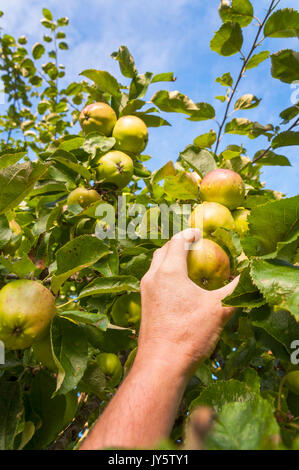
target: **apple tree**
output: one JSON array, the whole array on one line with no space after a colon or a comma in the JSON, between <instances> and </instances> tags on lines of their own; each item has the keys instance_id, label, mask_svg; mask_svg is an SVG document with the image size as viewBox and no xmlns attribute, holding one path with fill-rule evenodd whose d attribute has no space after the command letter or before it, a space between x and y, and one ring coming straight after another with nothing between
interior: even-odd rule
<instances>
[{"instance_id":1,"label":"apple tree","mask_svg":"<svg viewBox=\"0 0 299 470\"><path fill-rule=\"evenodd\" d=\"M299 79L299 53L287 47L272 54L263 47L264 38L293 38L299 36L299 13L270 0L264 18L257 18L250 0L222 0L218 9L223 25L210 39L211 53L239 57L240 72L235 78L228 72L215 79L224 92L215 98L224 104L217 119L213 104L195 101L178 91L167 91L167 83L175 80L172 73L139 72L128 47L122 46L110 56L118 63L122 78L121 83L110 72L96 69L83 70L79 81L67 83L65 69L61 62L68 49L66 36L67 18L54 18L50 10L43 8L44 35L29 49L26 36L14 37L4 30L1 34L1 75L7 104L0 116L0 340L5 349L5 361L0 366L0 449L76 449L100 415L132 366L136 352L141 312L139 291L141 278L149 268L154 251L167 241L163 208L173 208L169 213L170 236L180 228L176 211L187 204L195 211L188 222L204 224L208 246L216 244L229 267L224 282L240 273L240 283L224 304L236 307L236 313L226 326L213 354L201 364L188 384L169 440L163 448L190 448L190 419L200 407L210 407L218 416L206 436L196 436L197 448L214 449L299 449L299 195L289 198L278 192L265 188L259 177L264 166L290 166L282 148L299 145L299 104L282 106L280 126L258 122L253 118L261 99L250 93L238 96L239 83L264 61L269 63L269 79L289 84ZM198 125L198 136L176 158L151 173L147 167L146 145L150 128L171 125L166 113L179 113ZM225 171L234 173L234 181L241 181L244 186L236 201L232 181L227 189L222 183L205 184L213 172ZM100 103L116 121L98 127L99 118L94 103ZM269 144L253 154L250 142L264 136ZM255 36L244 41L244 29L253 22L257 24ZM200 132L201 120L211 122L212 131L205 133ZM161 89L152 94L150 85L161 83ZM222 144L223 135L232 139L227 147ZM245 145L236 145L235 136L242 137ZM216 207L208 204L221 205L222 220ZM44 294L50 303L46 307Z\"/></svg>"}]
</instances>

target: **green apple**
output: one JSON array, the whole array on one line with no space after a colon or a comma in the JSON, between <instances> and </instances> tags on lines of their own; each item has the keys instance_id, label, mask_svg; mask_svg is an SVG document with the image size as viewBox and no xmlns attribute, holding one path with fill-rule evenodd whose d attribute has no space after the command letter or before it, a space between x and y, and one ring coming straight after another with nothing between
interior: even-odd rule
<instances>
[{"instance_id":1,"label":"green apple","mask_svg":"<svg viewBox=\"0 0 299 470\"><path fill-rule=\"evenodd\" d=\"M191 280L202 288L209 290L213 290L222 287L230 277L230 260L226 253L220 246L210 239L201 239L192 245L187 257L188 274Z\"/></svg>"},{"instance_id":2,"label":"green apple","mask_svg":"<svg viewBox=\"0 0 299 470\"><path fill-rule=\"evenodd\" d=\"M120 296L113 305L111 314L114 321L117 325L125 327L138 324L141 318L141 297L139 293L131 293Z\"/></svg>"},{"instance_id":3,"label":"green apple","mask_svg":"<svg viewBox=\"0 0 299 470\"><path fill-rule=\"evenodd\" d=\"M68 205L73 204L78 204L83 208L87 207L88 206L94 202L95 202L102 199L101 198L97 191L92 189L88 189L83 187L78 187L69 194L67 199L67 203Z\"/></svg>"},{"instance_id":4,"label":"green apple","mask_svg":"<svg viewBox=\"0 0 299 470\"><path fill-rule=\"evenodd\" d=\"M108 104L101 102L97 102L86 106L81 112L79 117L79 121L85 135L87 135L92 132L97 132L102 135L107 136L111 136L114 127L117 120L117 117L113 109Z\"/></svg>"},{"instance_id":5,"label":"green apple","mask_svg":"<svg viewBox=\"0 0 299 470\"><path fill-rule=\"evenodd\" d=\"M215 169L208 173L202 180L200 188L200 196L202 201L213 202L217 202L227 207L232 210L242 205L245 195L245 185L240 175L232 170L224 169Z\"/></svg>"},{"instance_id":6,"label":"green apple","mask_svg":"<svg viewBox=\"0 0 299 470\"><path fill-rule=\"evenodd\" d=\"M10 241L3 247L2 251L4 255L13 255L15 252L19 247L21 243L22 237L22 231L20 225L14 220L9 221L9 226L12 232L12 236Z\"/></svg>"},{"instance_id":7,"label":"green apple","mask_svg":"<svg viewBox=\"0 0 299 470\"><path fill-rule=\"evenodd\" d=\"M143 120L136 116L127 115L122 117L117 121L113 130L113 136L116 140L116 148L122 151L131 153L136 154L140 154L145 148L147 144L148 140L148 129Z\"/></svg>"},{"instance_id":8,"label":"green apple","mask_svg":"<svg viewBox=\"0 0 299 470\"><path fill-rule=\"evenodd\" d=\"M285 384L289 390L290 390L295 394L299 395L299 370L295 370L290 372L285 376Z\"/></svg>"},{"instance_id":9,"label":"green apple","mask_svg":"<svg viewBox=\"0 0 299 470\"><path fill-rule=\"evenodd\" d=\"M211 202L205 202L195 207L195 208L192 212L190 218L190 227L195 228L201 229L204 237L210 237L217 228L224 228L230 230L234 230L235 226L234 220L232 215L228 208L219 203Z\"/></svg>"},{"instance_id":10,"label":"green apple","mask_svg":"<svg viewBox=\"0 0 299 470\"><path fill-rule=\"evenodd\" d=\"M56 308L55 299L49 290L37 281L25 280L16 280L5 285L0 292L0 340L2 340L7 350L16 349L24 349L30 347L35 341L40 339L46 330L56 313Z\"/></svg>"},{"instance_id":11,"label":"green apple","mask_svg":"<svg viewBox=\"0 0 299 470\"><path fill-rule=\"evenodd\" d=\"M100 367L102 371L105 375L109 385L112 387L114 387L118 385L121 379L122 375L122 366L120 361L117 355L112 353L102 353L97 356L95 360Z\"/></svg>"},{"instance_id":12,"label":"green apple","mask_svg":"<svg viewBox=\"0 0 299 470\"><path fill-rule=\"evenodd\" d=\"M101 157L98 162L97 170L97 177L99 181L116 184L114 185L121 189L127 185L130 181L133 175L133 162L131 158L123 152L119 151L110 151Z\"/></svg>"},{"instance_id":13,"label":"green apple","mask_svg":"<svg viewBox=\"0 0 299 470\"><path fill-rule=\"evenodd\" d=\"M247 209L241 208L234 211L233 212L233 217L235 222L235 226L236 232L241 236L239 237L244 237L247 232L249 227L247 219L251 212Z\"/></svg>"}]
</instances>

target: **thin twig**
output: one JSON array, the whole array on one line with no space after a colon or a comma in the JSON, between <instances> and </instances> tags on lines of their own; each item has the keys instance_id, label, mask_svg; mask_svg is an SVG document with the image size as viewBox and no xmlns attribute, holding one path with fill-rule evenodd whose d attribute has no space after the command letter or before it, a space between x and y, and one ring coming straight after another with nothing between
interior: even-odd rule
<instances>
[{"instance_id":1,"label":"thin twig","mask_svg":"<svg viewBox=\"0 0 299 470\"><path fill-rule=\"evenodd\" d=\"M215 151L216 155L222 135L222 130L227 119L231 103L233 98L235 94L240 81L242 78L246 69L246 66L253 53L257 46L258 40L264 25L266 22L269 16L276 7L280 0L277 3L274 7L275 1L276 0L272 0L269 8L265 17L263 21L260 25L252 46L247 56L244 60L238 77L234 87L228 101L223 119L221 124L219 128L218 135L216 143Z\"/></svg>"},{"instance_id":2,"label":"thin twig","mask_svg":"<svg viewBox=\"0 0 299 470\"><path fill-rule=\"evenodd\" d=\"M272 141L271 143L267 149L258 156L252 160L252 163L255 163L265 156L271 149L272 147ZM292 130L292 129L298 125L299 125L299 118L297 118L295 122L285 131L283 132L288 132Z\"/></svg>"}]
</instances>

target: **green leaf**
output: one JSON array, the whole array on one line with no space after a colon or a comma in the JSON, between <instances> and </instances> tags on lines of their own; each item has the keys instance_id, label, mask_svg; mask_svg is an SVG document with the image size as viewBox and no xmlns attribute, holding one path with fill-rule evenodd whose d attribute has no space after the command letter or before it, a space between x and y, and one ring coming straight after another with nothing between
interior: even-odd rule
<instances>
[{"instance_id":1,"label":"green leaf","mask_svg":"<svg viewBox=\"0 0 299 470\"><path fill-rule=\"evenodd\" d=\"M10 148L9 153L7 150L0 152L0 170L9 166L13 165L23 158L27 153L28 152L20 152L16 150Z\"/></svg>"},{"instance_id":2,"label":"green leaf","mask_svg":"<svg viewBox=\"0 0 299 470\"><path fill-rule=\"evenodd\" d=\"M186 96L177 91L173 91L169 92L165 90L161 90L156 92L151 99L151 102L155 104L161 110L167 112L174 112L192 115L193 112L198 111L198 108L194 102Z\"/></svg>"},{"instance_id":3,"label":"green leaf","mask_svg":"<svg viewBox=\"0 0 299 470\"><path fill-rule=\"evenodd\" d=\"M138 74L135 64L134 60L127 47L125 46L120 46L118 52L111 53L111 57L119 62L119 65L121 72L125 77L129 78L133 78Z\"/></svg>"},{"instance_id":4,"label":"green leaf","mask_svg":"<svg viewBox=\"0 0 299 470\"><path fill-rule=\"evenodd\" d=\"M52 29L53 28L53 24L52 21L45 18L44 18L40 20L41 24L46 28L48 29Z\"/></svg>"},{"instance_id":5,"label":"green leaf","mask_svg":"<svg viewBox=\"0 0 299 470\"><path fill-rule=\"evenodd\" d=\"M170 73L162 73L154 75L155 76L151 79L151 83L154 83L167 81L172 82L176 80L176 78L174 77L172 72L168 72Z\"/></svg>"},{"instance_id":6,"label":"green leaf","mask_svg":"<svg viewBox=\"0 0 299 470\"><path fill-rule=\"evenodd\" d=\"M109 247L100 240L95 237L88 235L82 235L63 245L56 253L57 269L56 273L52 278L51 286L54 293L58 292L61 286L70 276L79 271L90 266L103 257L110 253Z\"/></svg>"},{"instance_id":7,"label":"green leaf","mask_svg":"<svg viewBox=\"0 0 299 470\"><path fill-rule=\"evenodd\" d=\"M6 267L6 269L10 272L15 274L21 278L25 276L28 276L33 274L36 269L36 267L34 263L32 263L32 262L28 256L23 254L21 259L10 260L3 256L0 256L0 264Z\"/></svg>"},{"instance_id":8,"label":"green leaf","mask_svg":"<svg viewBox=\"0 0 299 470\"><path fill-rule=\"evenodd\" d=\"M47 20L51 21L53 20L53 16L50 10L46 8L44 8L43 7L42 12L44 16Z\"/></svg>"},{"instance_id":9,"label":"green leaf","mask_svg":"<svg viewBox=\"0 0 299 470\"><path fill-rule=\"evenodd\" d=\"M94 280L84 288L80 293L79 298L100 294L113 293L117 293L125 291L134 292L139 292L139 280L132 276L112 276L107 278L98 278Z\"/></svg>"},{"instance_id":10,"label":"green leaf","mask_svg":"<svg viewBox=\"0 0 299 470\"><path fill-rule=\"evenodd\" d=\"M249 134L252 129L252 125L253 125L252 121L251 121L246 118L234 118L234 119L226 124L225 128L225 132L230 134L249 135Z\"/></svg>"},{"instance_id":11,"label":"green leaf","mask_svg":"<svg viewBox=\"0 0 299 470\"><path fill-rule=\"evenodd\" d=\"M222 155L225 160L229 160L234 158L239 157L244 150L243 147L241 147L237 145L230 145L226 147L226 148L222 153Z\"/></svg>"},{"instance_id":12,"label":"green leaf","mask_svg":"<svg viewBox=\"0 0 299 470\"><path fill-rule=\"evenodd\" d=\"M121 96L119 85L117 81L109 72L105 71L101 71L92 69L87 69L79 74L82 75L92 80L97 86L101 91L106 92L117 98Z\"/></svg>"},{"instance_id":13,"label":"green leaf","mask_svg":"<svg viewBox=\"0 0 299 470\"><path fill-rule=\"evenodd\" d=\"M271 55L272 66L271 69L271 73L274 78L278 79L283 82L287 83L291 83L299 79L299 53L289 49L286 49Z\"/></svg>"},{"instance_id":14,"label":"green leaf","mask_svg":"<svg viewBox=\"0 0 299 470\"><path fill-rule=\"evenodd\" d=\"M246 27L252 22L254 13L253 6L249 0L232 0L231 6L225 2L222 3L219 9L219 13L221 18L224 23L229 21L238 23L242 27Z\"/></svg>"},{"instance_id":15,"label":"green leaf","mask_svg":"<svg viewBox=\"0 0 299 470\"><path fill-rule=\"evenodd\" d=\"M105 375L100 368L98 363L95 361L91 361L88 365L83 377L78 386L80 390L90 395L94 395L101 399L105 399L105 394L106 380Z\"/></svg>"},{"instance_id":16,"label":"green leaf","mask_svg":"<svg viewBox=\"0 0 299 470\"><path fill-rule=\"evenodd\" d=\"M58 434L63 430L66 425L64 422L64 417L67 405L70 398L76 403L76 392L72 392L65 396L60 396L52 397L52 395L55 390L55 379L44 370L40 370L35 376L31 385L28 399L30 406L29 410L26 411L30 419L35 425L36 431L33 437L26 446L26 450L33 449L43 449L56 439ZM75 407L73 410L73 416L76 409Z\"/></svg>"},{"instance_id":17,"label":"green leaf","mask_svg":"<svg viewBox=\"0 0 299 470\"><path fill-rule=\"evenodd\" d=\"M250 233L242 242L243 248L247 256L259 256L270 253L274 253L277 248L293 241L299 236L299 196L268 202L253 208L248 219Z\"/></svg>"},{"instance_id":18,"label":"green leaf","mask_svg":"<svg viewBox=\"0 0 299 470\"><path fill-rule=\"evenodd\" d=\"M287 108L280 113L280 117L284 120L283 123L284 124L290 123L289 122L289 121L296 117L299 113L299 101L297 104L288 108Z\"/></svg>"},{"instance_id":19,"label":"green leaf","mask_svg":"<svg viewBox=\"0 0 299 470\"><path fill-rule=\"evenodd\" d=\"M52 342L56 364L58 360L58 370L57 383L55 395L64 395L74 389L80 381L83 376L87 366L88 356L88 342L83 327L63 318L56 316L52 323L51 332Z\"/></svg>"},{"instance_id":20,"label":"green leaf","mask_svg":"<svg viewBox=\"0 0 299 470\"><path fill-rule=\"evenodd\" d=\"M196 105L198 109L197 110L192 112L191 116L187 120L194 121L201 121L205 120L214 119L215 115L215 110L212 105L211 105L207 103L196 103Z\"/></svg>"},{"instance_id":21,"label":"green leaf","mask_svg":"<svg viewBox=\"0 0 299 470\"><path fill-rule=\"evenodd\" d=\"M240 307L258 307L264 304L265 300L254 284L253 284L248 270L244 270L241 274L239 282L237 286L232 294L228 296L222 301L223 305L229 306Z\"/></svg>"},{"instance_id":22,"label":"green leaf","mask_svg":"<svg viewBox=\"0 0 299 470\"><path fill-rule=\"evenodd\" d=\"M112 149L116 142L114 137L107 137L100 135L96 133L91 133L86 137L83 145L83 149L88 153L90 153L94 158L96 155L98 150L99 152L105 153Z\"/></svg>"},{"instance_id":23,"label":"green leaf","mask_svg":"<svg viewBox=\"0 0 299 470\"><path fill-rule=\"evenodd\" d=\"M267 37L278 38L299 37L299 12L293 9L289 8L285 8L274 12L269 18L266 23L264 27L264 36Z\"/></svg>"},{"instance_id":24,"label":"green leaf","mask_svg":"<svg viewBox=\"0 0 299 470\"><path fill-rule=\"evenodd\" d=\"M299 339L299 322L286 310L270 310L269 306L265 306L265 307L254 309L250 312L251 323L255 326L263 329L277 341L281 343L285 347L289 354L292 352L291 345L293 341Z\"/></svg>"},{"instance_id":25,"label":"green leaf","mask_svg":"<svg viewBox=\"0 0 299 470\"><path fill-rule=\"evenodd\" d=\"M275 305L288 310L299 320L299 267L280 260L267 260L257 259L252 261L251 274L254 282L262 293L270 305Z\"/></svg>"},{"instance_id":26,"label":"green leaf","mask_svg":"<svg viewBox=\"0 0 299 470\"><path fill-rule=\"evenodd\" d=\"M268 51L263 51L259 53L252 56L249 60L246 65L246 70L248 70L256 67L261 63L266 60L270 56L270 52Z\"/></svg>"},{"instance_id":27,"label":"green leaf","mask_svg":"<svg viewBox=\"0 0 299 470\"><path fill-rule=\"evenodd\" d=\"M99 323L104 324L102 323L108 322L108 318L104 315L100 313L90 313L85 311L77 310L79 311L73 310L65 310L65 312L63 309L59 310L59 316L62 317L75 321L77 323L92 324Z\"/></svg>"},{"instance_id":28,"label":"green leaf","mask_svg":"<svg viewBox=\"0 0 299 470\"><path fill-rule=\"evenodd\" d=\"M8 220L4 214L3 213L0 217L0 249L4 246L10 241L12 234L12 232L9 226Z\"/></svg>"},{"instance_id":29,"label":"green leaf","mask_svg":"<svg viewBox=\"0 0 299 470\"><path fill-rule=\"evenodd\" d=\"M153 75L151 72L147 72L144 74L136 75L132 80L130 85L129 94L129 98L132 99L143 98L145 95L147 91Z\"/></svg>"},{"instance_id":30,"label":"green leaf","mask_svg":"<svg viewBox=\"0 0 299 470\"><path fill-rule=\"evenodd\" d=\"M63 41L61 41L60 43L59 41L58 47L62 50L68 50L69 48L69 47L67 43Z\"/></svg>"},{"instance_id":31,"label":"green leaf","mask_svg":"<svg viewBox=\"0 0 299 470\"><path fill-rule=\"evenodd\" d=\"M45 47L40 43L35 43L32 48L32 54L35 60L40 59L45 52Z\"/></svg>"},{"instance_id":32,"label":"green leaf","mask_svg":"<svg viewBox=\"0 0 299 470\"><path fill-rule=\"evenodd\" d=\"M223 86L231 87L233 84L233 78L231 76L230 72L226 72L228 73L224 73L221 77L217 77L215 81L215 82L219 83Z\"/></svg>"},{"instance_id":33,"label":"green leaf","mask_svg":"<svg viewBox=\"0 0 299 470\"><path fill-rule=\"evenodd\" d=\"M188 145L185 150L180 153L180 157L189 164L191 168L199 173L203 177L209 172L217 168L217 166L213 156L209 151L200 149L196 146Z\"/></svg>"},{"instance_id":34,"label":"green leaf","mask_svg":"<svg viewBox=\"0 0 299 470\"><path fill-rule=\"evenodd\" d=\"M83 144L85 140L84 137L76 136L72 135L69 135L65 136L59 146L59 149L67 151L70 151L78 149Z\"/></svg>"},{"instance_id":35,"label":"green leaf","mask_svg":"<svg viewBox=\"0 0 299 470\"><path fill-rule=\"evenodd\" d=\"M0 413L1 417L0 426L0 450L12 450L19 423L20 422L23 409L20 382L6 382L1 379L0 392Z\"/></svg>"},{"instance_id":36,"label":"green leaf","mask_svg":"<svg viewBox=\"0 0 299 470\"><path fill-rule=\"evenodd\" d=\"M31 190L36 182L47 170L47 166L39 162L25 162L27 163L16 164L8 167L0 171L0 214L13 208L19 204Z\"/></svg>"},{"instance_id":37,"label":"green leaf","mask_svg":"<svg viewBox=\"0 0 299 470\"><path fill-rule=\"evenodd\" d=\"M284 155L279 155L269 150L264 154L264 152L266 151L264 150L259 150L254 156L254 160L263 154L265 155L256 163L257 165L274 166L291 166L291 164L287 157L283 156Z\"/></svg>"},{"instance_id":38,"label":"green leaf","mask_svg":"<svg viewBox=\"0 0 299 470\"><path fill-rule=\"evenodd\" d=\"M242 96L235 102L234 109L237 110L243 110L252 109L258 106L261 100L262 99L258 99L255 95L251 94L246 94Z\"/></svg>"},{"instance_id":39,"label":"green leaf","mask_svg":"<svg viewBox=\"0 0 299 470\"><path fill-rule=\"evenodd\" d=\"M131 100L130 100L121 105L120 110L120 116L126 115L130 115L134 113L138 110L142 108L146 103L147 102L139 99L133 99ZM125 95L126 97L128 96L126 95Z\"/></svg>"},{"instance_id":40,"label":"green leaf","mask_svg":"<svg viewBox=\"0 0 299 470\"><path fill-rule=\"evenodd\" d=\"M174 165L172 161L169 161L162 167L157 171L153 173L152 179L152 183L157 183L162 180L171 175L173 176L177 173L176 172Z\"/></svg>"},{"instance_id":41,"label":"green leaf","mask_svg":"<svg viewBox=\"0 0 299 470\"><path fill-rule=\"evenodd\" d=\"M193 142L195 146L197 146L203 148L211 148L214 143L216 142L217 136L216 132L213 130L212 129L209 133L203 134L195 138Z\"/></svg>"},{"instance_id":42,"label":"green leaf","mask_svg":"<svg viewBox=\"0 0 299 470\"><path fill-rule=\"evenodd\" d=\"M254 399L255 395L247 384L236 380L232 379L227 381L216 381L211 385L205 388L196 399L191 402L190 408L191 410L199 406L209 406L213 408L216 412L220 411L227 403L236 402L244 402L249 401Z\"/></svg>"},{"instance_id":43,"label":"green leaf","mask_svg":"<svg viewBox=\"0 0 299 470\"><path fill-rule=\"evenodd\" d=\"M293 131L284 131L286 132L282 132L275 137L272 141L272 148L274 149L287 146L295 146L299 145L299 132Z\"/></svg>"},{"instance_id":44,"label":"green leaf","mask_svg":"<svg viewBox=\"0 0 299 470\"><path fill-rule=\"evenodd\" d=\"M58 151L50 158L60 163L66 167L72 170L77 174L80 174L81 176L89 181L91 180L91 174L87 168L82 165L73 162L72 160L71 160L58 155L60 151Z\"/></svg>"},{"instance_id":45,"label":"green leaf","mask_svg":"<svg viewBox=\"0 0 299 470\"><path fill-rule=\"evenodd\" d=\"M261 450L268 446L271 448L271 439L277 438L280 433L279 427L274 415L274 409L271 403L265 399L258 397L255 400L243 403L227 403L221 410L211 434L207 440L207 449L212 450Z\"/></svg>"},{"instance_id":46,"label":"green leaf","mask_svg":"<svg viewBox=\"0 0 299 470\"><path fill-rule=\"evenodd\" d=\"M220 28L215 34L213 38L210 43L211 50L223 56L230 56L235 54L241 50L243 42L243 37L241 28L238 23L227 22L223 24Z\"/></svg>"},{"instance_id":47,"label":"green leaf","mask_svg":"<svg viewBox=\"0 0 299 470\"><path fill-rule=\"evenodd\" d=\"M188 178L185 171L182 171L174 176L166 176L163 188L165 193L169 196L175 199L186 200L198 200L199 194L199 189L198 184L194 181Z\"/></svg>"},{"instance_id":48,"label":"green leaf","mask_svg":"<svg viewBox=\"0 0 299 470\"><path fill-rule=\"evenodd\" d=\"M147 127L154 127L167 126L171 126L171 124L167 121L159 116L149 114L141 113L134 113L135 115L139 117L143 120Z\"/></svg>"}]
</instances>

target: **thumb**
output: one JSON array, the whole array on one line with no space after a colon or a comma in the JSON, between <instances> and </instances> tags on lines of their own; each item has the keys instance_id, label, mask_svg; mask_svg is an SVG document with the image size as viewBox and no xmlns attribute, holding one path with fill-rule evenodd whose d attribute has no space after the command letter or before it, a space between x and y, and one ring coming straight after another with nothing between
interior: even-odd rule
<instances>
[{"instance_id":1,"label":"thumb","mask_svg":"<svg viewBox=\"0 0 299 470\"><path fill-rule=\"evenodd\" d=\"M217 291L221 300L228 296L228 295L232 294L239 282L240 276L239 274L237 277L233 279L230 283L219 289Z\"/></svg>"},{"instance_id":2,"label":"thumb","mask_svg":"<svg viewBox=\"0 0 299 470\"><path fill-rule=\"evenodd\" d=\"M173 236L171 240L167 244L168 246L167 253L163 262L164 267L167 266L169 270L182 271L182 269L187 270L186 259L190 246L193 242L197 241L200 237L200 230L196 229L187 229L180 232Z\"/></svg>"}]
</instances>

